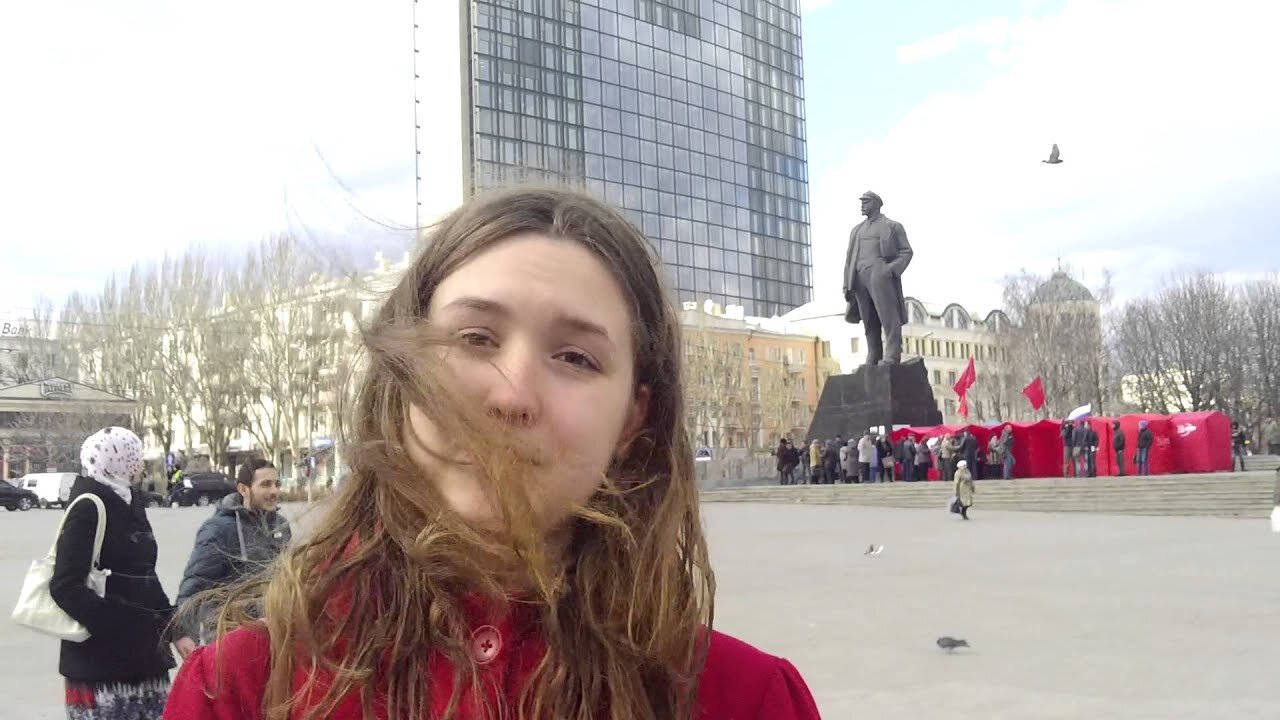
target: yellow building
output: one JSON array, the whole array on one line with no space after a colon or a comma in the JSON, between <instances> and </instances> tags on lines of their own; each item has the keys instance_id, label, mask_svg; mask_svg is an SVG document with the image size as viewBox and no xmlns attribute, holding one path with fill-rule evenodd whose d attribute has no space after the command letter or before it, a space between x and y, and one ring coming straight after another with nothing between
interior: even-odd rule
<instances>
[{"instance_id":1,"label":"yellow building","mask_svg":"<svg viewBox=\"0 0 1280 720\"><path fill-rule=\"evenodd\" d=\"M731 449L744 453L772 448L781 436L802 441L827 378L841 370L827 342L772 319L744 317L739 306L720 307L709 301L701 304L685 302L681 314L685 345L686 418L695 446Z\"/></svg>"}]
</instances>

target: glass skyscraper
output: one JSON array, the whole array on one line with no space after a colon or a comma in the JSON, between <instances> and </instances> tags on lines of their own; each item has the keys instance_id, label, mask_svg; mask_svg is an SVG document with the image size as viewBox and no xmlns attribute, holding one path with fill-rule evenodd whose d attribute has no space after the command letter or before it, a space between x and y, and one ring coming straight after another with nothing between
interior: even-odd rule
<instances>
[{"instance_id":1,"label":"glass skyscraper","mask_svg":"<svg viewBox=\"0 0 1280 720\"><path fill-rule=\"evenodd\" d=\"M420 0L418 6L418 57L419 177L460 169L461 194L532 177L576 184L624 209L654 245L681 300L711 300L743 306L748 315L778 315L810 300L810 249L799 0L467 0ZM435 113L449 112L452 102L438 103L441 91L460 94L461 125L439 122ZM441 143L461 142L458 152L440 152ZM428 177L418 188L439 187L443 179Z\"/></svg>"}]
</instances>

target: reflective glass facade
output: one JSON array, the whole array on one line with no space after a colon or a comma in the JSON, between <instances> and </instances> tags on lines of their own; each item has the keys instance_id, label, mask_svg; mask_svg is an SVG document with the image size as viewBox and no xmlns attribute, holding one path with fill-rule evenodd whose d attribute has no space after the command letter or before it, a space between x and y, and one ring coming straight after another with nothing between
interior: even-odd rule
<instances>
[{"instance_id":1,"label":"reflective glass facade","mask_svg":"<svg viewBox=\"0 0 1280 720\"><path fill-rule=\"evenodd\" d=\"M624 209L654 245L681 300L713 299L723 304L741 304L748 315L778 315L810 300L810 249L799 0L474 0L468 29L472 64L471 183L474 190L533 176L575 183Z\"/></svg>"}]
</instances>

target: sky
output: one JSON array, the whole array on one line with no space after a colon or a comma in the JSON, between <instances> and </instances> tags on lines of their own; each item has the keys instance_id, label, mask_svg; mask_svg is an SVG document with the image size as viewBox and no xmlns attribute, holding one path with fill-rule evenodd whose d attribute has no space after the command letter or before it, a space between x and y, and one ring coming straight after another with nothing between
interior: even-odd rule
<instances>
[{"instance_id":1,"label":"sky","mask_svg":"<svg viewBox=\"0 0 1280 720\"><path fill-rule=\"evenodd\" d=\"M1024 269L1046 275L1061 261L1095 286L1110 269L1119 300L1142 295L1179 270L1210 269L1243 279L1280 267L1275 245L1280 214L1280 95L1273 91L1280 53L1271 31L1280 21L1280 6L1253 1L1103 0L914 0L892 3L860 0L805 0L803 23L815 297L838 295L844 249L861 193L871 188L885 198L884 214L903 223L917 254L904 279L906 293L934 303L959 302L980 313L999 305L1002 276ZM392 246L414 220L411 3L280 0L268 4L233 0L211 6L144 0L25 3L0 23L0 98L0 305L0 316L23 312L35 298L98 288L109 274L195 246L230 253L284 231L318 242L349 242L358 253ZM1063 164L1042 164L1052 142L1060 145Z\"/></svg>"}]
</instances>

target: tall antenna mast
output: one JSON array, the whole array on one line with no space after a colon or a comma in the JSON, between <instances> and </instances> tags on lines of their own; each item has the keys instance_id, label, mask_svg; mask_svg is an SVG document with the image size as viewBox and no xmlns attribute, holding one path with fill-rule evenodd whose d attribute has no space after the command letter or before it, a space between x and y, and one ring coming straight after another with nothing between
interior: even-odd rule
<instances>
[{"instance_id":1,"label":"tall antenna mast","mask_svg":"<svg viewBox=\"0 0 1280 720\"><path fill-rule=\"evenodd\" d=\"M413 0L412 10L413 24L413 87L414 149L415 187L414 191L415 203L415 244L417 239L416 234L422 226L421 217L422 204L420 195L421 191L421 151L419 145L419 136L421 129L419 116L420 100L418 96L420 50L418 46L418 31L417 12L419 0Z\"/></svg>"}]
</instances>

